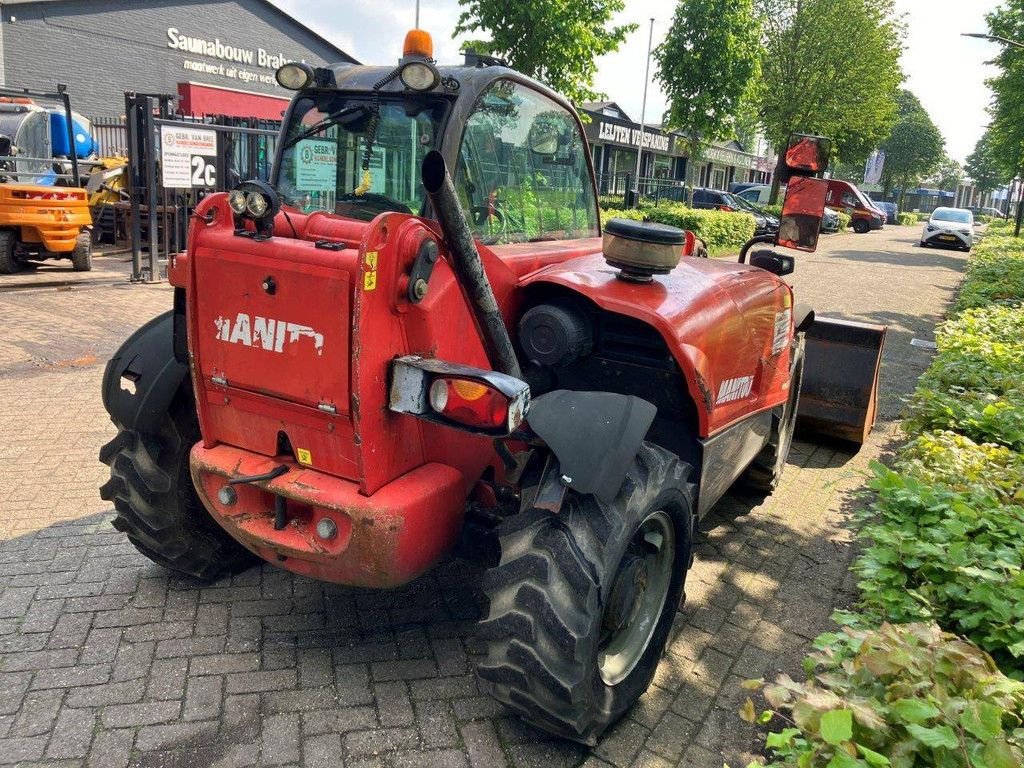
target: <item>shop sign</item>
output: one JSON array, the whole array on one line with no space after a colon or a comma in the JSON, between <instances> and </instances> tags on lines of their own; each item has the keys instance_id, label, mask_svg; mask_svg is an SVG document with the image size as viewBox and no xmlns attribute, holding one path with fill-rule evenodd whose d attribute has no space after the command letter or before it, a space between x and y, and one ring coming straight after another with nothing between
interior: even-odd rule
<instances>
[{"instance_id":1,"label":"shop sign","mask_svg":"<svg viewBox=\"0 0 1024 768\"><path fill-rule=\"evenodd\" d=\"M281 53L273 53L262 48L252 49L224 44L218 37L212 40L184 35L175 27L169 27L166 32L168 38L167 47L185 53L204 56L247 65L253 65L267 69L276 70L284 64L294 60Z\"/></svg>"},{"instance_id":2,"label":"shop sign","mask_svg":"<svg viewBox=\"0 0 1024 768\"><path fill-rule=\"evenodd\" d=\"M708 147L703 151L702 156L705 161L727 166L732 166L746 168L752 168L756 167L756 161L754 157L749 155L725 148L719 147Z\"/></svg>"},{"instance_id":3,"label":"shop sign","mask_svg":"<svg viewBox=\"0 0 1024 768\"><path fill-rule=\"evenodd\" d=\"M179 126L160 125L162 183L165 188L183 189L200 188L214 188L216 183L217 133L213 130L196 128L185 125Z\"/></svg>"},{"instance_id":4,"label":"shop sign","mask_svg":"<svg viewBox=\"0 0 1024 768\"><path fill-rule=\"evenodd\" d=\"M670 152L671 138L666 134L649 130L642 131L638 128L606 122L600 122L598 140L639 147L642 139L644 149L651 149L657 151Z\"/></svg>"},{"instance_id":5,"label":"shop sign","mask_svg":"<svg viewBox=\"0 0 1024 768\"><path fill-rule=\"evenodd\" d=\"M314 192L334 192L336 188L337 156L337 143L314 139L308 139L298 142L295 148L296 188L303 191Z\"/></svg>"}]
</instances>

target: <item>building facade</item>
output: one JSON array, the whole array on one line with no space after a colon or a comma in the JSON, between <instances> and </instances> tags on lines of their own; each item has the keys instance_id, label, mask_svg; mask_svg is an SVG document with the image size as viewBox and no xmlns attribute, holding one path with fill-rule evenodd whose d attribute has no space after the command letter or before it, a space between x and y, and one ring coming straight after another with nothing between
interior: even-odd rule
<instances>
[{"instance_id":1,"label":"building facade","mask_svg":"<svg viewBox=\"0 0 1024 768\"><path fill-rule=\"evenodd\" d=\"M585 131L593 153L599 191L603 194L618 195L630 188L637 164L637 147L643 146L640 165L640 185L645 194L655 194L654 189L671 198L673 189L681 189L686 178L689 161L684 135L648 125L642 129L614 102L597 102L584 105L582 110L590 119ZM739 143L733 141L704 148L694 185L724 190L733 182L770 182L775 162L745 151Z\"/></svg>"},{"instance_id":2,"label":"building facade","mask_svg":"<svg viewBox=\"0 0 1024 768\"><path fill-rule=\"evenodd\" d=\"M290 96L274 81L275 70L286 61L305 61L315 66L326 62L355 61L351 56L265 0L4 0L0 0L0 57L3 85L53 91L58 83L66 83L75 111L88 116L117 116L124 113L124 91L178 96L178 110L189 114L222 114L278 120Z\"/></svg>"}]
</instances>

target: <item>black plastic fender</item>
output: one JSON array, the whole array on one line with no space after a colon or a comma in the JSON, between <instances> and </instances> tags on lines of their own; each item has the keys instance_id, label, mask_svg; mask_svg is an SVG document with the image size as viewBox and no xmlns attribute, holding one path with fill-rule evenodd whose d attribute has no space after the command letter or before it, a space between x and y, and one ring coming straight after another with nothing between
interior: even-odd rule
<instances>
[{"instance_id":1,"label":"black plastic fender","mask_svg":"<svg viewBox=\"0 0 1024 768\"><path fill-rule=\"evenodd\" d=\"M188 366L174 358L174 311L168 311L150 320L131 335L107 363L102 380L102 395L104 407L119 428L145 432L154 430L165 413L183 382L187 382L189 371Z\"/></svg>"},{"instance_id":2,"label":"black plastic fender","mask_svg":"<svg viewBox=\"0 0 1024 768\"><path fill-rule=\"evenodd\" d=\"M556 390L537 397L531 403L528 416L529 426L548 446L559 460L563 484L579 493L592 494L606 502L612 501L621 487L627 472L657 412L656 406L638 397L606 392L588 392Z\"/></svg>"}]
</instances>

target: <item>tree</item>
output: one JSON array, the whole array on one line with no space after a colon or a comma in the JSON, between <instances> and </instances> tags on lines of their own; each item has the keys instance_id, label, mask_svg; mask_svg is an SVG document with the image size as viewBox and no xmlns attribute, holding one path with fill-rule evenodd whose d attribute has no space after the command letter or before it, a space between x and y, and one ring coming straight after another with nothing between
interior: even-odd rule
<instances>
[{"instance_id":1,"label":"tree","mask_svg":"<svg viewBox=\"0 0 1024 768\"><path fill-rule=\"evenodd\" d=\"M883 194L887 196L896 184L900 190L898 205L902 207L907 188L916 185L922 178L936 170L945 156L942 134L916 96L904 88L897 92L895 100L898 107L898 115L889 135L880 147L885 153L885 163L883 171Z\"/></svg>"},{"instance_id":2,"label":"tree","mask_svg":"<svg viewBox=\"0 0 1024 768\"><path fill-rule=\"evenodd\" d=\"M903 78L899 63L903 25L895 18L892 0L757 0L764 33L765 48L759 92L760 116L770 142L782 152L790 132L813 133L832 138L835 159L864 157L887 136L898 113L894 95ZM777 196L778 176L772 198Z\"/></svg>"},{"instance_id":3,"label":"tree","mask_svg":"<svg viewBox=\"0 0 1024 768\"><path fill-rule=\"evenodd\" d=\"M928 186L955 193L965 175L965 171L962 164L947 154L943 152L931 173L925 178L925 182Z\"/></svg>"},{"instance_id":4,"label":"tree","mask_svg":"<svg viewBox=\"0 0 1024 768\"><path fill-rule=\"evenodd\" d=\"M987 82L994 94L990 110L991 120L988 133L993 161L1003 170L1005 178L1011 178L1024 173L1024 51L1014 45L1004 45L994 62L998 68L998 74ZM1019 41L1024 37L1024 2L1020 0L1009 0L987 16L990 33L1007 39ZM1020 233L1022 214L1024 210L1018 201L1016 235Z\"/></svg>"},{"instance_id":5,"label":"tree","mask_svg":"<svg viewBox=\"0 0 1024 768\"><path fill-rule=\"evenodd\" d=\"M729 137L735 129L735 117L749 86L757 75L760 52L760 35L752 0L678 0L672 25L664 42L653 52L659 68L656 77L663 85L669 103L663 120L669 129L679 131L684 135L688 150L687 185L692 190L694 169L703 149L708 143Z\"/></svg>"},{"instance_id":6,"label":"tree","mask_svg":"<svg viewBox=\"0 0 1024 768\"><path fill-rule=\"evenodd\" d=\"M966 172L980 192L984 193L993 191L1009 181L1012 175L1007 173L995 155L992 141L991 128L983 135L966 161Z\"/></svg>"},{"instance_id":7,"label":"tree","mask_svg":"<svg viewBox=\"0 0 1024 768\"><path fill-rule=\"evenodd\" d=\"M458 0L462 11L452 37L468 33L484 32L491 37L485 41L466 41L466 47L503 58L515 69L545 83L578 105L602 97L592 87L596 69L595 58L617 50L628 34L638 29L636 24L609 26L612 16L624 9L624 0L533 0L529 2L508 2L504 0Z\"/></svg>"}]
</instances>

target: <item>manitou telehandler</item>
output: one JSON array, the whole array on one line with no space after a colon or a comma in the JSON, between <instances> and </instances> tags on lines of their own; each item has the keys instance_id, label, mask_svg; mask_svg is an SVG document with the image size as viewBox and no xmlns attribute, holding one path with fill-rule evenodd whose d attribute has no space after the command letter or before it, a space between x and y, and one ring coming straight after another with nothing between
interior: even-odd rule
<instances>
[{"instance_id":1,"label":"manitou telehandler","mask_svg":"<svg viewBox=\"0 0 1024 768\"><path fill-rule=\"evenodd\" d=\"M296 91L282 129L271 184L253 181L204 199L191 217L187 249L168 265L174 308L137 330L107 365L103 401L120 432L100 453L112 474L100 493L116 507L114 523L146 557L177 571L208 580L264 560L304 576L360 587L395 588L427 571L465 539L498 542L483 584L490 606L479 627L489 646L477 674L497 699L546 731L591 744L635 702L651 681L679 607L699 520L740 476L767 492L775 487L789 451L805 360L805 332L820 325L779 276L792 270L792 256L757 250L748 265L694 257L694 235L669 227L612 219L601 231L592 164L580 120L566 99L494 59L469 53L461 66L435 66L426 32L411 32L397 67L284 65L277 82ZM823 146L808 137L796 142L780 243L813 248L824 204L823 180L801 177L824 171ZM855 439L870 421L879 348L874 346L835 391L869 377L862 403L848 402L840 431Z\"/></svg>"}]
</instances>

